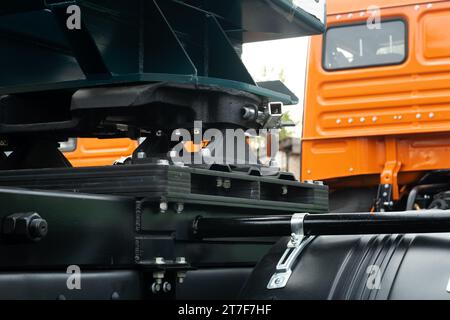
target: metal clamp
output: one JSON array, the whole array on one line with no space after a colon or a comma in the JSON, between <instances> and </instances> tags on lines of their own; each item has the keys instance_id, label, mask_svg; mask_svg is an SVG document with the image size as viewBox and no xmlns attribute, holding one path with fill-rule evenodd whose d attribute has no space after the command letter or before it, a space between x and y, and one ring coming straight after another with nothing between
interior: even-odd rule
<instances>
[{"instance_id":1,"label":"metal clamp","mask_svg":"<svg viewBox=\"0 0 450 320\"><path fill-rule=\"evenodd\" d=\"M297 260L298 257L306 246L313 240L313 237L305 237L303 226L304 219L309 213L299 213L293 215L291 219L291 232L292 230L291 238L287 245L287 248L280 259L277 264L275 273L272 276L267 286L267 289L277 289L284 288L287 284L292 273L292 268Z\"/></svg>"}]
</instances>

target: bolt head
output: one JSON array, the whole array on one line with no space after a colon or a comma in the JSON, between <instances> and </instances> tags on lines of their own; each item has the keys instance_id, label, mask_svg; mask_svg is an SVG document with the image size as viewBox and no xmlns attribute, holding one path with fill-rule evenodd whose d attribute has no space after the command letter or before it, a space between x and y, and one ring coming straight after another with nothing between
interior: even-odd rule
<instances>
[{"instance_id":1,"label":"bolt head","mask_svg":"<svg viewBox=\"0 0 450 320\"><path fill-rule=\"evenodd\" d=\"M184 271L181 271L177 272L177 279L178 283L182 284L183 283L185 278L186 278L186 272Z\"/></svg>"},{"instance_id":2,"label":"bolt head","mask_svg":"<svg viewBox=\"0 0 450 320\"><path fill-rule=\"evenodd\" d=\"M163 291L166 293L170 292L172 288L171 284L169 282L165 282L163 285Z\"/></svg>"},{"instance_id":3,"label":"bolt head","mask_svg":"<svg viewBox=\"0 0 450 320\"><path fill-rule=\"evenodd\" d=\"M154 259L154 263L157 264L165 264L165 259L162 257L155 257Z\"/></svg>"},{"instance_id":4,"label":"bolt head","mask_svg":"<svg viewBox=\"0 0 450 320\"><path fill-rule=\"evenodd\" d=\"M142 151L141 151L137 153L137 158L140 159L145 159L146 157L146 153Z\"/></svg>"},{"instance_id":5,"label":"bolt head","mask_svg":"<svg viewBox=\"0 0 450 320\"><path fill-rule=\"evenodd\" d=\"M223 183L223 187L224 189L228 189L231 188L231 183L230 179L225 179Z\"/></svg>"},{"instance_id":6,"label":"bolt head","mask_svg":"<svg viewBox=\"0 0 450 320\"><path fill-rule=\"evenodd\" d=\"M186 264L187 262L186 263L186 258L184 257L177 257L175 262L178 264Z\"/></svg>"},{"instance_id":7,"label":"bolt head","mask_svg":"<svg viewBox=\"0 0 450 320\"><path fill-rule=\"evenodd\" d=\"M30 234L35 238L42 238L46 236L48 232L48 226L47 222L43 219L35 219L30 222L29 231L30 229Z\"/></svg>"},{"instance_id":8,"label":"bolt head","mask_svg":"<svg viewBox=\"0 0 450 320\"><path fill-rule=\"evenodd\" d=\"M178 213L182 213L184 209L184 204L182 203L177 203L175 206L175 211Z\"/></svg>"},{"instance_id":9,"label":"bolt head","mask_svg":"<svg viewBox=\"0 0 450 320\"><path fill-rule=\"evenodd\" d=\"M276 285L280 285L284 280L284 277L280 277L282 276L275 278L274 282Z\"/></svg>"},{"instance_id":10,"label":"bolt head","mask_svg":"<svg viewBox=\"0 0 450 320\"><path fill-rule=\"evenodd\" d=\"M151 289L154 294L155 294L161 291L161 285L155 282L155 283L152 284Z\"/></svg>"},{"instance_id":11,"label":"bolt head","mask_svg":"<svg viewBox=\"0 0 450 320\"><path fill-rule=\"evenodd\" d=\"M168 206L167 202L161 202L160 205L160 211L162 212L166 212L168 208Z\"/></svg>"}]
</instances>

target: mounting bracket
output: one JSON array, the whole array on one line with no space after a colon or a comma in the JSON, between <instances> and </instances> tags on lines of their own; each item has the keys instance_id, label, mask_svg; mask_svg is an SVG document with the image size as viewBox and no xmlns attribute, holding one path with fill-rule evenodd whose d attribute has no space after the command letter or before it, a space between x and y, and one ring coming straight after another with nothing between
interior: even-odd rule
<instances>
[{"instance_id":1,"label":"mounting bracket","mask_svg":"<svg viewBox=\"0 0 450 320\"><path fill-rule=\"evenodd\" d=\"M304 219L309 213L297 213L292 216L291 223L291 230L292 232L290 241L288 243L285 251L277 264L275 273L272 276L267 286L267 289L277 289L284 288L287 284L292 273L292 268L305 247L307 247L315 237L308 237L304 235L303 225Z\"/></svg>"}]
</instances>

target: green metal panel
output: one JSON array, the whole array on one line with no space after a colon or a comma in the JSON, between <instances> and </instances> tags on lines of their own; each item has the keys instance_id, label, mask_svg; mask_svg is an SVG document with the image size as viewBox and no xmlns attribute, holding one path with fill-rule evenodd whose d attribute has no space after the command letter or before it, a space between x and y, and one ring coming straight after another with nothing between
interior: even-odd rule
<instances>
[{"instance_id":1,"label":"green metal panel","mask_svg":"<svg viewBox=\"0 0 450 320\"><path fill-rule=\"evenodd\" d=\"M0 5L0 66L2 70L0 77L0 94L56 90L139 82L163 82L211 85L245 91L288 104L297 102L296 98L282 93L258 87L246 69L235 50L244 42L322 33L324 25L320 20L293 5L291 0L236 0L224 1L202 0L156 0L152 1L136 0L119 1L99 0L54 1L29 0L20 2L4 1ZM70 4L78 4L81 9L82 30L69 30L65 24L69 16L65 11Z\"/></svg>"}]
</instances>

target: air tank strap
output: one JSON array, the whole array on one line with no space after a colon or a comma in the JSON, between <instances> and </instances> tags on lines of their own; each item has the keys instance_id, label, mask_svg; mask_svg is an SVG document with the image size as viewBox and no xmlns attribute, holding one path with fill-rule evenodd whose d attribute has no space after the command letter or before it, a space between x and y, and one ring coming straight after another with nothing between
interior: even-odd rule
<instances>
[{"instance_id":1,"label":"air tank strap","mask_svg":"<svg viewBox=\"0 0 450 320\"><path fill-rule=\"evenodd\" d=\"M297 213L292 216L291 221L291 238L287 244L287 248L280 259L277 264L275 273L272 276L267 286L268 289L275 289L284 288L288 282L292 272L292 268L302 252L314 238L305 236L304 231L304 220L308 213Z\"/></svg>"}]
</instances>

